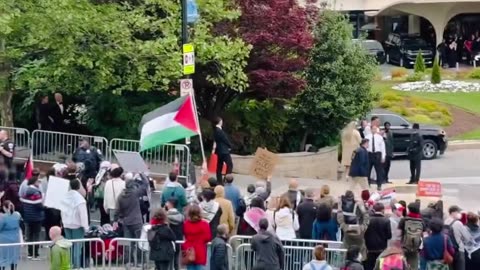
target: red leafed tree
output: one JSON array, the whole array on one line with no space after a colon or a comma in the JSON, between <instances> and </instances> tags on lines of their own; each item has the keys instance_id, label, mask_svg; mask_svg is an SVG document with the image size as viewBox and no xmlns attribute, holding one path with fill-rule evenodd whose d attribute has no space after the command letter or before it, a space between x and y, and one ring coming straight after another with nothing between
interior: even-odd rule
<instances>
[{"instance_id":1,"label":"red leafed tree","mask_svg":"<svg viewBox=\"0 0 480 270\"><path fill-rule=\"evenodd\" d=\"M299 75L307 64L308 53L313 44L313 37L309 22L309 14L305 8L299 6L296 0L237 0L242 12L240 19L240 32L246 42L253 45L247 69L251 92L246 95L260 99L273 98L291 98L305 88L305 80Z\"/></svg>"}]
</instances>

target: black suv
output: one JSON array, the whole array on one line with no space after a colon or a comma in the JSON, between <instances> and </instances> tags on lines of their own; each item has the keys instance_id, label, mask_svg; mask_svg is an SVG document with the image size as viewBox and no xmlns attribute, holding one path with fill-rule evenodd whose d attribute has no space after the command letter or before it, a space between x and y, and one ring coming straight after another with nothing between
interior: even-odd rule
<instances>
[{"instance_id":1,"label":"black suv","mask_svg":"<svg viewBox=\"0 0 480 270\"><path fill-rule=\"evenodd\" d=\"M417 35L406 35L394 33L390 33L388 38L385 42L386 60L389 63L395 63L402 67L406 67L409 68L413 66L415 62L418 53L421 51L426 65L432 67L435 54L431 46L429 46L425 40L421 38Z\"/></svg>"},{"instance_id":2,"label":"black suv","mask_svg":"<svg viewBox=\"0 0 480 270\"><path fill-rule=\"evenodd\" d=\"M382 129L385 122L390 122L394 140L394 155L399 156L407 154L407 150L412 132L412 124L401 116L387 110L376 109L372 111L367 117L368 121L373 116L378 116L380 120ZM448 146L448 142L446 134L442 128L433 126L424 125L420 125L419 133L421 134L424 140L423 155L424 159L435 159L438 153L443 154Z\"/></svg>"}]
</instances>

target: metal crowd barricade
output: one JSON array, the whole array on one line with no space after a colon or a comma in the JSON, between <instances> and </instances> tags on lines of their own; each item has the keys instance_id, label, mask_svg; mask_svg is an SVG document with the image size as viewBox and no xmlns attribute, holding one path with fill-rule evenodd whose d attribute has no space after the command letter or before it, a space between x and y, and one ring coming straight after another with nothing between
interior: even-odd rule
<instances>
[{"instance_id":1,"label":"metal crowd barricade","mask_svg":"<svg viewBox=\"0 0 480 270\"><path fill-rule=\"evenodd\" d=\"M313 259L313 252L314 248L312 247L284 246L284 250L285 254L284 259L284 270L302 270L303 266L308 263ZM252 270L255 263L255 254L251 248L251 244L242 244L236 248L236 266L235 270ZM339 269L344 266L346 257L346 249L342 249L326 248L326 259L328 264L334 269Z\"/></svg>"},{"instance_id":2,"label":"metal crowd barricade","mask_svg":"<svg viewBox=\"0 0 480 270\"><path fill-rule=\"evenodd\" d=\"M40 242L30 242L7 244L0 244L0 262L6 262L6 265L1 265L1 267L5 267L5 269L11 269L11 264L14 264L13 269L18 270L28 270L35 269L42 270L50 269L51 263L51 246L54 244L50 241L44 241ZM85 239L69 240L72 244L69 250L70 252L70 261L72 269L78 268L87 269L105 269L105 261L103 257L98 254L105 254L105 246L103 241L98 238L93 238L89 239ZM37 257L31 257L28 255L40 255ZM34 254L36 250L38 254ZM30 249L31 254L28 253Z\"/></svg>"},{"instance_id":3,"label":"metal crowd barricade","mask_svg":"<svg viewBox=\"0 0 480 270\"><path fill-rule=\"evenodd\" d=\"M152 174L157 175L167 176L169 172L175 169L178 169L178 176L188 180L189 176L191 159L190 150L186 145L174 144L164 144L148 150L143 151L140 153L147 164ZM138 140L130 140L115 138L110 140L109 147L110 150L109 157L112 161L115 159L114 152L140 152L140 145Z\"/></svg>"},{"instance_id":4,"label":"metal crowd barricade","mask_svg":"<svg viewBox=\"0 0 480 270\"><path fill-rule=\"evenodd\" d=\"M22 128L10 127L6 127L0 126L0 129L3 130L7 131L9 137L15 144L15 154L16 152L15 158L19 160L26 160L29 156L30 154L31 140L30 132L26 129Z\"/></svg>"},{"instance_id":5,"label":"metal crowd barricade","mask_svg":"<svg viewBox=\"0 0 480 270\"><path fill-rule=\"evenodd\" d=\"M95 147L101 151L102 155L108 155L108 142L105 137L85 135L41 130L35 130L32 134L32 149L33 159L36 161L53 163L62 162L70 158L79 145L79 141L82 137L89 141L90 145Z\"/></svg>"},{"instance_id":6,"label":"metal crowd barricade","mask_svg":"<svg viewBox=\"0 0 480 270\"><path fill-rule=\"evenodd\" d=\"M286 246L299 247L314 247L318 245L323 245L329 248L337 248L341 247L342 243L343 242L335 241L318 240L296 239L281 239L281 241L282 245ZM247 236L237 235L230 238L229 243L232 246L238 246L242 244L250 244L251 242L252 236Z\"/></svg>"},{"instance_id":7,"label":"metal crowd barricade","mask_svg":"<svg viewBox=\"0 0 480 270\"><path fill-rule=\"evenodd\" d=\"M155 266L153 261L150 261L149 256L149 246L148 241L144 239L122 238L114 238L106 248L108 254L108 250L116 251L115 254L111 254L110 258L106 258L106 263L107 269L124 269L130 267L136 267L142 269L150 269ZM236 262L233 259L233 250L231 246L227 244L229 263L229 269L234 270ZM180 245L184 243L184 241L176 241L176 248L178 248L177 264L181 262L181 258ZM210 269L209 265L210 253L210 242L207 249L207 265L206 269ZM168 267L173 270L175 261Z\"/></svg>"}]
</instances>

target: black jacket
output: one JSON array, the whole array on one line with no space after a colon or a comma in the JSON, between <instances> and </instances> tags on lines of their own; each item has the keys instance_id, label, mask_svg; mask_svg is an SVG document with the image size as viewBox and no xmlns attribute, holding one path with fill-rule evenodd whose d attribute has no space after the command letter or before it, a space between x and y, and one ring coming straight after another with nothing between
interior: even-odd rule
<instances>
[{"instance_id":1,"label":"black jacket","mask_svg":"<svg viewBox=\"0 0 480 270\"><path fill-rule=\"evenodd\" d=\"M229 154L232 147L232 146L227 136L224 131L220 128L215 126L214 131L214 140L216 144L215 153L218 155L225 154Z\"/></svg>"},{"instance_id":2,"label":"black jacket","mask_svg":"<svg viewBox=\"0 0 480 270\"><path fill-rule=\"evenodd\" d=\"M421 135L417 132L414 133L410 135L410 141L407 149L408 157L411 160L421 159L422 158L423 148L423 139Z\"/></svg>"},{"instance_id":3,"label":"black jacket","mask_svg":"<svg viewBox=\"0 0 480 270\"><path fill-rule=\"evenodd\" d=\"M56 131L61 131L64 125L65 115L65 111L66 107L63 103L64 111L63 109L63 114L62 112L59 105L55 102L50 106L50 116L52 117L53 121L53 126Z\"/></svg>"},{"instance_id":4,"label":"black jacket","mask_svg":"<svg viewBox=\"0 0 480 270\"><path fill-rule=\"evenodd\" d=\"M369 175L369 165L368 150L361 146L355 150L353 160L352 160L350 169L349 176L354 177L368 177Z\"/></svg>"},{"instance_id":5,"label":"black jacket","mask_svg":"<svg viewBox=\"0 0 480 270\"><path fill-rule=\"evenodd\" d=\"M251 244L251 248L255 253L255 265L261 269L280 270L284 269L284 258L285 254L284 249L278 237L275 235L267 231L260 231L257 235L253 236Z\"/></svg>"},{"instance_id":6,"label":"black jacket","mask_svg":"<svg viewBox=\"0 0 480 270\"><path fill-rule=\"evenodd\" d=\"M370 221L367 229L365 233L365 243L368 251L381 252L387 248L387 244L389 239L391 239L392 235L390 220L382 214L378 213L374 213L374 214L370 216Z\"/></svg>"},{"instance_id":7,"label":"black jacket","mask_svg":"<svg viewBox=\"0 0 480 270\"><path fill-rule=\"evenodd\" d=\"M215 237L211 243L210 269L211 270L228 270L228 251L227 244L225 239L220 237Z\"/></svg>"},{"instance_id":8,"label":"black jacket","mask_svg":"<svg viewBox=\"0 0 480 270\"><path fill-rule=\"evenodd\" d=\"M173 232L166 223L161 225L156 225L152 227L148 233L148 239L150 247L150 260L155 261L165 261L163 262L173 261L175 252L174 246L174 242L176 239L174 232Z\"/></svg>"},{"instance_id":9,"label":"black jacket","mask_svg":"<svg viewBox=\"0 0 480 270\"><path fill-rule=\"evenodd\" d=\"M126 187L119 196L117 200L117 205L115 213L115 221L120 221L122 224L127 226L132 225L139 225L143 224L143 222L140 205L139 196L143 192L139 189L134 180L131 180L126 183Z\"/></svg>"},{"instance_id":10,"label":"black jacket","mask_svg":"<svg viewBox=\"0 0 480 270\"><path fill-rule=\"evenodd\" d=\"M312 239L312 230L313 224L316 218L317 205L316 204L312 199L306 199L300 204L299 204L296 211L297 211L299 222L300 227L299 228L299 235L301 239Z\"/></svg>"}]
</instances>

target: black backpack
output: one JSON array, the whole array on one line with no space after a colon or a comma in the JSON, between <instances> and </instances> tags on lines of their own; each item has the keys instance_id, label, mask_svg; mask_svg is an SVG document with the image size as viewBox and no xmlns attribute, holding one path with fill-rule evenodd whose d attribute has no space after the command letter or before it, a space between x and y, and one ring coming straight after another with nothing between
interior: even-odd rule
<instances>
[{"instance_id":1,"label":"black backpack","mask_svg":"<svg viewBox=\"0 0 480 270\"><path fill-rule=\"evenodd\" d=\"M444 234L449 237L449 238L452 243L455 250L456 251L458 251L459 245L457 241L456 240L453 229L452 225L456 222L462 222L459 220L455 219L454 221L449 224L445 224L443 228Z\"/></svg>"},{"instance_id":2,"label":"black backpack","mask_svg":"<svg viewBox=\"0 0 480 270\"><path fill-rule=\"evenodd\" d=\"M356 202L352 200L348 200L343 197L342 198L342 210L344 218L345 223L351 225L353 225L358 224L358 220L357 211L358 206Z\"/></svg>"},{"instance_id":3,"label":"black backpack","mask_svg":"<svg viewBox=\"0 0 480 270\"><path fill-rule=\"evenodd\" d=\"M238 203L237 208L235 212L236 216L240 217L244 217L243 216L247 209L247 206L245 200L242 198L241 197L238 201Z\"/></svg>"},{"instance_id":4,"label":"black backpack","mask_svg":"<svg viewBox=\"0 0 480 270\"><path fill-rule=\"evenodd\" d=\"M162 239L161 240L160 233L157 231L162 228L159 226L153 226L147 233L147 238L149 243L150 249L150 259L154 261L163 261L165 262L172 261L175 255L175 251L174 242ZM169 229L168 227L165 228Z\"/></svg>"}]
</instances>

